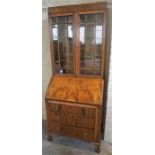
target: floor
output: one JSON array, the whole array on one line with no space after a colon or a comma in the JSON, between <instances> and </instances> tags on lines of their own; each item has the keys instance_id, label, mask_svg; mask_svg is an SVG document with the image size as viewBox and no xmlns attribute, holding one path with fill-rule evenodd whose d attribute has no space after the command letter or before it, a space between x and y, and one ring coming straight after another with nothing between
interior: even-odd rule
<instances>
[{"instance_id":1,"label":"floor","mask_svg":"<svg viewBox=\"0 0 155 155\"><path fill-rule=\"evenodd\" d=\"M47 132L46 134L47 129L47 125L46 121L43 121L43 129L42 146L42 155L112 155L112 148L111 144L110 144L106 142L102 141L101 148L101 152L99 153L95 153L94 150L95 146L93 144L85 142L78 140L73 139L60 136L53 136L53 141L51 142L47 141Z\"/></svg>"}]
</instances>

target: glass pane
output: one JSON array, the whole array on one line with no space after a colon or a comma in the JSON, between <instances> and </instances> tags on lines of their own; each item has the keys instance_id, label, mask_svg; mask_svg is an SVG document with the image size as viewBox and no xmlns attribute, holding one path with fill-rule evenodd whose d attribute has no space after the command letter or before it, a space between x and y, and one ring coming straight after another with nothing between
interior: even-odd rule
<instances>
[{"instance_id":1,"label":"glass pane","mask_svg":"<svg viewBox=\"0 0 155 155\"><path fill-rule=\"evenodd\" d=\"M85 70L81 69L80 72L81 75L85 75Z\"/></svg>"},{"instance_id":2,"label":"glass pane","mask_svg":"<svg viewBox=\"0 0 155 155\"><path fill-rule=\"evenodd\" d=\"M58 19L58 23L67 23L67 17L65 16L59 16Z\"/></svg>"},{"instance_id":3,"label":"glass pane","mask_svg":"<svg viewBox=\"0 0 155 155\"><path fill-rule=\"evenodd\" d=\"M53 41L54 53L55 70L55 73L60 74L73 74L73 33L72 20L72 16L61 16L57 17L52 17L52 20L57 23L53 24L52 22Z\"/></svg>"},{"instance_id":4,"label":"glass pane","mask_svg":"<svg viewBox=\"0 0 155 155\"><path fill-rule=\"evenodd\" d=\"M97 44L96 47L96 56L101 56L102 45L101 44Z\"/></svg>"},{"instance_id":5,"label":"glass pane","mask_svg":"<svg viewBox=\"0 0 155 155\"><path fill-rule=\"evenodd\" d=\"M80 15L80 28L79 32L80 32L79 36L80 46L80 73L81 75L100 76L101 74L101 61L102 43L103 25L103 13L98 13L100 14L84 14Z\"/></svg>"},{"instance_id":6,"label":"glass pane","mask_svg":"<svg viewBox=\"0 0 155 155\"><path fill-rule=\"evenodd\" d=\"M92 60L92 57L87 55L86 57L85 64L86 62L86 67L93 67L94 65L94 60L93 62L94 56Z\"/></svg>"},{"instance_id":7,"label":"glass pane","mask_svg":"<svg viewBox=\"0 0 155 155\"><path fill-rule=\"evenodd\" d=\"M86 35L86 38L90 38L94 39L95 33L95 24L93 23L90 23L86 24L85 28L86 26L86 33L85 31Z\"/></svg>"},{"instance_id":8,"label":"glass pane","mask_svg":"<svg viewBox=\"0 0 155 155\"><path fill-rule=\"evenodd\" d=\"M96 31L102 31L102 26L103 28L102 24L103 23L96 23Z\"/></svg>"},{"instance_id":9,"label":"glass pane","mask_svg":"<svg viewBox=\"0 0 155 155\"><path fill-rule=\"evenodd\" d=\"M85 62L84 61L80 61L80 65L81 69L84 69L85 65Z\"/></svg>"},{"instance_id":10,"label":"glass pane","mask_svg":"<svg viewBox=\"0 0 155 155\"><path fill-rule=\"evenodd\" d=\"M85 17L87 16L83 15L80 15L80 22L85 22Z\"/></svg>"},{"instance_id":11,"label":"glass pane","mask_svg":"<svg viewBox=\"0 0 155 155\"><path fill-rule=\"evenodd\" d=\"M56 24L57 22L57 17L52 17L52 24Z\"/></svg>"},{"instance_id":12,"label":"glass pane","mask_svg":"<svg viewBox=\"0 0 155 155\"><path fill-rule=\"evenodd\" d=\"M94 70L87 70L86 73L86 75L94 75Z\"/></svg>"},{"instance_id":13,"label":"glass pane","mask_svg":"<svg viewBox=\"0 0 155 155\"><path fill-rule=\"evenodd\" d=\"M85 25L84 24L80 24L80 29L79 33L80 31L79 37L80 35L80 45L83 44L84 44L85 36Z\"/></svg>"},{"instance_id":14,"label":"glass pane","mask_svg":"<svg viewBox=\"0 0 155 155\"><path fill-rule=\"evenodd\" d=\"M96 38L100 38L98 39L102 38L102 29L103 27L101 23L96 23Z\"/></svg>"},{"instance_id":15,"label":"glass pane","mask_svg":"<svg viewBox=\"0 0 155 155\"><path fill-rule=\"evenodd\" d=\"M102 38L96 38L96 44L99 45L100 44L101 46L102 42Z\"/></svg>"},{"instance_id":16,"label":"glass pane","mask_svg":"<svg viewBox=\"0 0 155 155\"><path fill-rule=\"evenodd\" d=\"M102 71L98 70L96 71L95 72L96 77L97 76L101 76L101 72Z\"/></svg>"},{"instance_id":17,"label":"glass pane","mask_svg":"<svg viewBox=\"0 0 155 155\"><path fill-rule=\"evenodd\" d=\"M68 23L72 23L72 16L68 16Z\"/></svg>"},{"instance_id":18,"label":"glass pane","mask_svg":"<svg viewBox=\"0 0 155 155\"><path fill-rule=\"evenodd\" d=\"M102 38L102 31L96 31L96 39L98 39Z\"/></svg>"},{"instance_id":19,"label":"glass pane","mask_svg":"<svg viewBox=\"0 0 155 155\"><path fill-rule=\"evenodd\" d=\"M98 70L100 68L101 64L101 60L97 59L96 60L96 69Z\"/></svg>"},{"instance_id":20,"label":"glass pane","mask_svg":"<svg viewBox=\"0 0 155 155\"><path fill-rule=\"evenodd\" d=\"M69 38L73 38L73 30L72 25L68 25L68 36Z\"/></svg>"},{"instance_id":21,"label":"glass pane","mask_svg":"<svg viewBox=\"0 0 155 155\"><path fill-rule=\"evenodd\" d=\"M54 52L55 62L57 64L59 64L58 55L58 41L53 41L54 48Z\"/></svg>"},{"instance_id":22,"label":"glass pane","mask_svg":"<svg viewBox=\"0 0 155 155\"><path fill-rule=\"evenodd\" d=\"M96 21L96 14L88 14L87 17L87 21Z\"/></svg>"},{"instance_id":23,"label":"glass pane","mask_svg":"<svg viewBox=\"0 0 155 155\"><path fill-rule=\"evenodd\" d=\"M103 21L104 16L103 13L98 13L97 16L97 21Z\"/></svg>"},{"instance_id":24,"label":"glass pane","mask_svg":"<svg viewBox=\"0 0 155 155\"><path fill-rule=\"evenodd\" d=\"M59 23L59 24L64 23L72 23L72 16L61 16L57 17L52 17L52 24Z\"/></svg>"},{"instance_id":25,"label":"glass pane","mask_svg":"<svg viewBox=\"0 0 155 155\"><path fill-rule=\"evenodd\" d=\"M58 40L58 25L54 25L52 26L53 30L53 40Z\"/></svg>"}]
</instances>

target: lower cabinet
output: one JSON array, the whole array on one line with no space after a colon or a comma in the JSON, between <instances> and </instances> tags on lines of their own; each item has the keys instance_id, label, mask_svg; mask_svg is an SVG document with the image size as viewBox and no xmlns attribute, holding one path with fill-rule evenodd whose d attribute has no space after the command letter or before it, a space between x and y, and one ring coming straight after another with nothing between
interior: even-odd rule
<instances>
[{"instance_id":1,"label":"lower cabinet","mask_svg":"<svg viewBox=\"0 0 155 155\"><path fill-rule=\"evenodd\" d=\"M101 142L100 141L100 115L99 111L100 111L99 107L94 106L90 106L83 104L79 104L62 102L46 101L46 105L48 122L48 130L49 134L56 134L64 136L76 138L81 140L97 143Z\"/></svg>"}]
</instances>

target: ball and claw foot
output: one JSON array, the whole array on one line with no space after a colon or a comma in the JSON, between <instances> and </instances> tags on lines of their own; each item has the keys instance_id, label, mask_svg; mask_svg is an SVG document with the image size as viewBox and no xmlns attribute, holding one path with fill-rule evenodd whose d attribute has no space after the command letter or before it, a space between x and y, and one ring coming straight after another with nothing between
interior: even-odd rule
<instances>
[{"instance_id":1,"label":"ball and claw foot","mask_svg":"<svg viewBox=\"0 0 155 155\"><path fill-rule=\"evenodd\" d=\"M100 145L96 145L95 153L96 151L96 153L100 153Z\"/></svg>"},{"instance_id":2,"label":"ball and claw foot","mask_svg":"<svg viewBox=\"0 0 155 155\"><path fill-rule=\"evenodd\" d=\"M52 135L48 135L48 141L52 141L53 139Z\"/></svg>"}]
</instances>

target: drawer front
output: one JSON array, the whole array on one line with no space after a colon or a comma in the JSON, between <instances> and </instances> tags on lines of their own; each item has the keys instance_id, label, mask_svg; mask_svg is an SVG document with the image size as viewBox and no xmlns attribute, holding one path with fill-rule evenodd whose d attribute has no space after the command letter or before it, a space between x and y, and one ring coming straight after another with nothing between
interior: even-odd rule
<instances>
[{"instance_id":1,"label":"drawer front","mask_svg":"<svg viewBox=\"0 0 155 155\"><path fill-rule=\"evenodd\" d=\"M59 124L60 123L55 123L53 122L50 127L52 132L63 136L73 137L76 138L87 141L90 141L94 142L95 140L95 132L94 130L90 130L81 128L73 127L65 125Z\"/></svg>"},{"instance_id":2,"label":"drawer front","mask_svg":"<svg viewBox=\"0 0 155 155\"><path fill-rule=\"evenodd\" d=\"M95 132L93 130L89 130L81 128L82 129L79 128L77 132L77 133L76 137L82 140L94 142L95 140Z\"/></svg>"},{"instance_id":3,"label":"drawer front","mask_svg":"<svg viewBox=\"0 0 155 155\"><path fill-rule=\"evenodd\" d=\"M54 103L47 103L49 108L51 112L57 112L55 113L59 112L63 112L68 113L77 114L88 117L93 117L94 119L95 115L95 108L89 107L85 107L73 105L60 104Z\"/></svg>"},{"instance_id":4,"label":"drawer front","mask_svg":"<svg viewBox=\"0 0 155 155\"><path fill-rule=\"evenodd\" d=\"M59 113L53 112L51 112L50 115L50 121L53 122L57 122L65 124L74 126L79 127L81 127L91 129L95 129L95 119L90 117L85 117L80 115L68 113L58 112Z\"/></svg>"}]
</instances>

